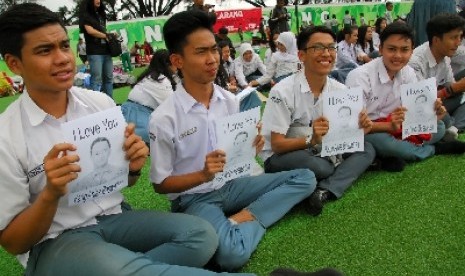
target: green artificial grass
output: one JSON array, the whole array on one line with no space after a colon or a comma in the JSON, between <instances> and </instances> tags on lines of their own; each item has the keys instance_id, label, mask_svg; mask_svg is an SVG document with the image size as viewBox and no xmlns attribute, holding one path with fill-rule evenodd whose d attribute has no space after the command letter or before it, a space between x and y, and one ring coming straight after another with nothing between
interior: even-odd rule
<instances>
[{"instance_id":1,"label":"green artificial grass","mask_svg":"<svg viewBox=\"0 0 465 276\"><path fill-rule=\"evenodd\" d=\"M407 275L465 275L465 224L461 221L465 216L465 208L463 202L465 195L465 175L462 170L465 166L465 160L462 156L436 156L421 162L409 164L402 173L367 172L350 188L340 200L327 204L321 216L313 217L306 214L301 206L297 206L280 221L269 229L249 262L241 271L266 275L276 267L291 267L304 271L312 271L319 268L329 266L337 268L350 276ZM134 209L148 209L169 211L169 203L165 196L154 193L149 181L149 159L136 186L122 190L126 198ZM0 248L0 275L23 275L23 269L13 257ZM121 103L126 99L129 87L115 89L115 101ZM13 99L9 98L0 98L0 112Z\"/></svg>"}]
</instances>

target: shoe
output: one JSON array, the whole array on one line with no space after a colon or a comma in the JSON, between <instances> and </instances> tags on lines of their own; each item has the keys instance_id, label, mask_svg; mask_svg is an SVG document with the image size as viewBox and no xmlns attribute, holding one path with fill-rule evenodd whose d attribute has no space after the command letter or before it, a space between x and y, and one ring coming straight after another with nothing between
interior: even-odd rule
<instances>
[{"instance_id":1,"label":"shoe","mask_svg":"<svg viewBox=\"0 0 465 276\"><path fill-rule=\"evenodd\" d=\"M461 154L465 153L465 142L459 141L460 140L456 140L452 141L448 141L450 142L442 141L441 141L435 144L435 154L438 155L457 154Z\"/></svg>"},{"instance_id":2,"label":"shoe","mask_svg":"<svg viewBox=\"0 0 465 276\"><path fill-rule=\"evenodd\" d=\"M407 164L405 160L399 157L381 157L383 158L379 158L380 165L380 169L385 171L392 172L399 172L403 171L406 165Z\"/></svg>"},{"instance_id":3,"label":"shoe","mask_svg":"<svg viewBox=\"0 0 465 276\"><path fill-rule=\"evenodd\" d=\"M300 272L292 269L284 268L279 268L274 270L268 275L273 276L344 276L344 274L335 269L331 268L326 268L313 272Z\"/></svg>"},{"instance_id":4,"label":"shoe","mask_svg":"<svg viewBox=\"0 0 465 276\"><path fill-rule=\"evenodd\" d=\"M454 126L452 126L447 129L446 130L444 135L442 139L443 141L448 142L454 141L457 140L458 136L458 129Z\"/></svg>"},{"instance_id":5,"label":"shoe","mask_svg":"<svg viewBox=\"0 0 465 276\"><path fill-rule=\"evenodd\" d=\"M313 216L317 216L320 215L323 209L324 204L331 200L335 199L335 197L330 191L323 189L317 188L309 197L306 201L306 203L305 207L308 213Z\"/></svg>"}]
</instances>

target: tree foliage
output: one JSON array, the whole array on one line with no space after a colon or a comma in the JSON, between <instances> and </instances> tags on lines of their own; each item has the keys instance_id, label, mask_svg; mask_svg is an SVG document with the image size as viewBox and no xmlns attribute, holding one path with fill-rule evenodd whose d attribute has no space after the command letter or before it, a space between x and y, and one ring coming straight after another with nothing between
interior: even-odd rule
<instances>
[{"instance_id":1,"label":"tree foliage","mask_svg":"<svg viewBox=\"0 0 465 276\"><path fill-rule=\"evenodd\" d=\"M30 3L35 3L38 1L36 0L1 0L0 3L0 13L4 12L5 11L10 7L17 4L25 3L29 2Z\"/></svg>"},{"instance_id":2,"label":"tree foliage","mask_svg":"<svg viewBox=\"0 0 465 276\"><path fill-rule=\"evenodd\" d=\"M182 0L122 0L120 5L119 11L123 13L123 19L134 18L152 17L155 16L169 15L176 6L180 4Z\"/></svg>"}]
</instances>

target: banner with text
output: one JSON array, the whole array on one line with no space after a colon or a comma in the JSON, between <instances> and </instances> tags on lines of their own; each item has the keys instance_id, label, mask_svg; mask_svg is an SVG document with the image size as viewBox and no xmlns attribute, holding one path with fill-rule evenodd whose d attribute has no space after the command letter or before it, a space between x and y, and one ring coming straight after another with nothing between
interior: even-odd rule
<instances>
[{"instance_id":1,"label":"banner with text","mask_svg":"<svg viewBox=\"0 0 465 276\"><path fill-rule=\"evenodd\" d=\"M216 34L221 27L225 27L231 32L237 32L240 27L244 31L252 31L258 28L262 15L262 8L253 8L251 9L244 9L230 10L216 11L217 20L214 26L214 31Z\"/></svg>"}]
</instances>

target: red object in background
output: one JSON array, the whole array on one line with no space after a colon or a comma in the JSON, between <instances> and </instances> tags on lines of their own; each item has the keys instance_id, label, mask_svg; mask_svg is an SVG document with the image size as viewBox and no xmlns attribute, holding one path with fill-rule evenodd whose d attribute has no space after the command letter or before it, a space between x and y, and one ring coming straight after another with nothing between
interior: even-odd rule
<instances>
[{"instance_id":1,"label":"red object in background","mask_svg":"<svg viewBox=\"0 0 465 276\"><path fill-rule=\"evenodd\" d=\"M218 33L218 30L222 27L226 27L230 33L233 32L237 32L238 28L241 27L243 31L247 31L254 30L258 29L261 20L262 14L262 8L252 8L250 9L224 10L220 11L215 11L217 18L216 22L213 28L215 33Z\"/></svg>"}]
</instances>

